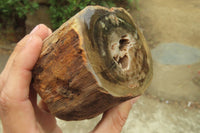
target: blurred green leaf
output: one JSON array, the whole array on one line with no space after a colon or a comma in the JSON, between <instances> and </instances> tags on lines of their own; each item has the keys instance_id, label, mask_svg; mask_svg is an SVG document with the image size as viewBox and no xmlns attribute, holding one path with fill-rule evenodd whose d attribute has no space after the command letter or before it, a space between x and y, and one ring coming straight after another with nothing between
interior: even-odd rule
<instances>
[{"instance_id":1,"label":"blurred green leaf","mask_svg":"<svg viewBox=\"0 0 200 133\"><path fill-rule=\"evenodd\" d=\"M15 19L16 17L21 18L25 18L27 13L31 13L33 12L39 7L37 3L33 2L32 2L29 0L0 0L0 17L1 25L6 25L8 23L10 24L15 23Z\"/></svg>"},{"instance_id":2,"label":"blurred green leaf","mask_svg":"<svg viewBox=\"0 0 200 133\"><path fill-rule=\"evenodd\" d=\"M108 7L112 7L116 6L116 3L132 3L136 4L137 9L139 0L58 0L49 0L49 10L51 17L51 22L55 30L57 28L68 19L84 8L88 5L99 5ZM25 18L27 13L33 14L35 10L39 8L39 7L38 3L34 2L32 1L34 0L0 0L0 19L1 25L5 24L9 22L10 23L15 20L13 18L17 17L20 18Z\"/></svg>"}]
</instances>

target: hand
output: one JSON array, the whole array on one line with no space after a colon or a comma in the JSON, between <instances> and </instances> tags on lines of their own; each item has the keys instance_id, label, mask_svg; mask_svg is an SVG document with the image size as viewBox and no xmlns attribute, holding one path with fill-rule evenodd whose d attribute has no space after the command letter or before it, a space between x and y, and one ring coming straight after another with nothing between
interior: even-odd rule
<instances>
[{"instance_id":1,"label":"hand","mask_svg":"<svg viewBox=\"0 0 200 133\"><path fill-rule=\"evenodd\" d=\"M3 129L4 133L62 133L61 129L57 126L56 122L55 117L50 114L45 104L41 101L37 105L37 96L35 91L29 88L32 76L31 72L39 56L42 45L42 41L53 32L44 25L40 24L32 30L32 32L24 37L21 41L19 41L15 49L11 55L4 69L0 75L0 117L2 121ZM103 118L92 132L97 133L103 133L101 132L110 133L119 133L124 125L127 118L132 105L136 99L132 99L123 103L116 107L104 113Z\"/></svg>"},{"instance_id":2,"label":"hand","mask_svg":"<svg viewBox=\"0 0 200 133\"><path fill-rule=\"evenodd\" d=\"M92 132L93 133L120 133L128 117L128 116L133 104L136 102L139 97L136 97L119 105L111 109L104 113L102 118L101 120Z\"/></svg>"},{"instance_id":3,"label":"hand","mask_svg":"<svg viewBox=\"0 0 200 133\"><path fill-rule=\"evenodd\" d=\"M20 41L18 43L16 47L10 57L5 67L0 76L0 116L2 121L3 129L4 133L62 133L61 129L56 125L56 121L54 117L50 114L45 111L45 106L41 101L39 105L37 105L36 91L29 89L32 76L31 75L31 71L37 60L39 56L42 45L42 41L51 34L51 30L44 25L41 24L36 27L31 33L27 35Z\"/></svg>"}]
</instances>

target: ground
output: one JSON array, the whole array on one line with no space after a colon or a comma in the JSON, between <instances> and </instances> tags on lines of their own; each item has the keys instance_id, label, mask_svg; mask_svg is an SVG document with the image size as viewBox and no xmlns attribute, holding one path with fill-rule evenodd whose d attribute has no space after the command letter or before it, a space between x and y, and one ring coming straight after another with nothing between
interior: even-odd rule
<instances>
[{"instance_id":1,"label":"ground","mask_svg":"<svg viewBox=\"0 0 200 133\"><path fill-rule=\"evenodd\" d=\"M130 11L137 23L143 31L149 45L151 49L156 48L159 44L168 43L174 43L174 42L187 45L199 49L200 47L200 40L199 42L200 34L200 22L199 24L200 16L200 1L198 0L140 0L138 7L139 9L137 10L133 7ZM157 91L150 91L155 88L150 87L148 92L141 97L136 104L134 104L127 121L123 129L122 133L191 133L198 133L200 130L200 110L199 99L193 99L195 102L187 100L187 97L185 100L181 99L174 100L172 93L166 93L162 95L157 95ZM96 124L100 120L101 116L90 120L86 120L77 122L65 122L58 119L58 123L62 128L64 133L82 133L89 132ZM0 47L1 51L0 52L0 71L1 71L9 55L6 49ZM199 91L200 93L199 81L196 81L197 89L199 86ZM180 90L176 96L185 92ZM185 72L183 72L183 76L187 76ZM169 89L171 92L172 88ZM155 72L158 70L154 70ZM188 90L188 94L190 93Z\"/></svg>"},{"instance_id":2,"label":"ground","mask_svg":"<svg viewBox=\"0 0 200 133\"><path fill-rule=\"evenodd\" d=\"M140 0L140 2L139 7L138 5L139 10L132 10L131 13L137 22L143 30L149 44L153 47L163 42L177 42L182 43L187 45L191 45L196 47L200 47L200 42L198 41L200 36L198 33L200 32L200 22L199 24L200 16L200 1L198 0L166 0Z\"/></svg>"}]
</instances>

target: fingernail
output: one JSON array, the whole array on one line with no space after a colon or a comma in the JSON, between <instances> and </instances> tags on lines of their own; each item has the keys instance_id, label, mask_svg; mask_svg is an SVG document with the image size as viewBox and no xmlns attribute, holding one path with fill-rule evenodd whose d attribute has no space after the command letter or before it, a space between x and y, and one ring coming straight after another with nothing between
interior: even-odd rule
<instances>
[{"instance_id":1,"label":"fingernail","mask_svg":"<svg viewBox=\"0 0 200 133\"><path fill-rule=\"evenodd\" d=\"M130 100L131 104L133 105L139 98L139 97L140 96L136 97Z\"/></svg>"},{"instance_id":2,"label":"fingernail","mask_svg":"<svg viewBox=\"0 0 200 133\"><path fill-rule=\"evenodd\" d=\"M38 30L39 29L39 25L38 25L29 33L31 34Z\"/></svg>"}]
</instances>

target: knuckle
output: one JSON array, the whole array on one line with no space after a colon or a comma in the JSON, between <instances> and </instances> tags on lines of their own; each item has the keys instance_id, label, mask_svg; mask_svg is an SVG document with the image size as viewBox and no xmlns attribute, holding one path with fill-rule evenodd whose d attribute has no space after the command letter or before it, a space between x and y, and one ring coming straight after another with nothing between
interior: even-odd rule
<instances>
[{"instance_id":1,"label":"knuckle","mask_svg":"<svg viewBox=\"0 0 200 133\"><path fill-rule=\"evenodd\" d=\"M125 124L128 117L129 116L125 115L118 110L116 114L116 116L117 117L113 118L112 122L113 120L113 126L117 131L121 131L124 125Z\"/></svg>"},{"instance_id":2,"label":"knuckle","mask_svg":"<svg viewBox=\"0 0 200 133\"><path fill-rule=\"evenodd\" d=\"M2 91L0 94L0 117L2 115L6 115L9 109L7 108L9 107L8 100L9 102L7 95Z\"/></svg>"},{"instance_id":3,"label":"knuckle","mask_svg":"<svg viewBox=\"0 0 200 133\"><path fill-rule=\"evenodd\" d=\"M36 34L30 34L29 33L28 38L33 38L31 39L40 43L42 43L42 41L41 37Z\"/></svg>"},{"instance_id":4,"label":"knuckle","mask_svg":"<svg viewBox=\"0 0 200 133\"><path fill-rule=\"evenodd\" d=\"M33 40L36 40L42 42L42 39L37 35L33 34L32 36Z\"/></svg>"},{"instance_id":5,"label":"knuckle","mask_svg":"<svg viewBox=\"0 0 200 133\"><path fill-rule=\"evenodd\" d=\"M17 69L19 64L16 58L14 60L13 58L12 66L12 70L13 68L15 72L16 70Z\"/></svg>"}]
</instances>

